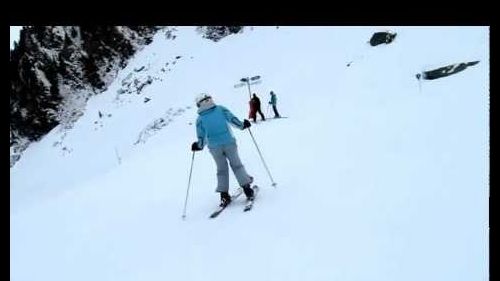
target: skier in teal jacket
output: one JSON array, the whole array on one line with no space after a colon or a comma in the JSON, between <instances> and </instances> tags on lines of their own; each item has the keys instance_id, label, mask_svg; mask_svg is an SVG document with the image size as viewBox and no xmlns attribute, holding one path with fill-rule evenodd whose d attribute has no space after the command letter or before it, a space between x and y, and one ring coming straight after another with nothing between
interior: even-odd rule
<instances>
[{"instance_id":1,"label":"skier in teal jacket","mask_svg":"<svg viewBox=\"0 0 500 281\"><path fill-rule=\"evenodd\" d=\"M280 116L277 110L276 103L277 105L277 98L274 92L272 91L270 92L271 98L268 104L272 105L273 110L275 115L274 118L280 118Z\"/></svg>"}]
</instances>

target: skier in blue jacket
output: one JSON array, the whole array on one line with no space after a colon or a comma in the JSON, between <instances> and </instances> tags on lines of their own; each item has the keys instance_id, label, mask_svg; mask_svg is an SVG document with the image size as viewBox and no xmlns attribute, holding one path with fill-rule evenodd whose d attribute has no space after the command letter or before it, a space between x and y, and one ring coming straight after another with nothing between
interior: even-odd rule
<instances>
[{"instance_id":1,"label":"skier in blue jacket","mask_svg":"<svg viewBox=\"0 0 500 281\"><path fill-rule=\"evenodd\" d=\"M198 108L198 117L196 123L196 127L197 141L193 143L191 147L192 151L201 151L206 144L215 161L217 168L217 187L216 192L220 193L221 202L220 206L223 207L231 203L231 198L228 192L229 188L229 176L228 161L235 176L239 184L243 189L248 199L252 199L254 195L254 191L250 186L254 178L248 175L238 155L236 140L233 135L229 124L243 130L251 126L250 122L246 119L242 122L236 117L224 106L216 105L209 94L200 94L196 99L196 104Z\"/></svg>"}]
</instances>

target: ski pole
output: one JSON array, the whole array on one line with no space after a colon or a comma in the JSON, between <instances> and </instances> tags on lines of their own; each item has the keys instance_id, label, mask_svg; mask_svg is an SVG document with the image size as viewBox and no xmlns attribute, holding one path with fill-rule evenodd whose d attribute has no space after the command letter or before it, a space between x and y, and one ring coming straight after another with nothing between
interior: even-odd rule
<instances>
[{"instance_id":1,"label":"ski pole","mask_svg":"<svg viewBox=\"0 0 500 281\"><path fill-rule=\"evenodd\" d=\"M192 154L191 166L190 170L188 183L186 195L184 206L183 214L182 216L183 220L185 220L186 214L187 203L189 194L191 179L192 172L194 160L195 152L194 150Z\"/></svg>"},{"instance_id":2,"label":"ski pole","mask_svg":"<svg viewBox=\"0 0 500 281\"><path fill-rule=\"evenodd\" d=\"M267 172L271 180L273 188L274 186L275 188L277 184L275 183L267 166L260 150L252 133L249 127L248 130L254 143L256 147L260 157Z\"/></svg>"}]
</instances>

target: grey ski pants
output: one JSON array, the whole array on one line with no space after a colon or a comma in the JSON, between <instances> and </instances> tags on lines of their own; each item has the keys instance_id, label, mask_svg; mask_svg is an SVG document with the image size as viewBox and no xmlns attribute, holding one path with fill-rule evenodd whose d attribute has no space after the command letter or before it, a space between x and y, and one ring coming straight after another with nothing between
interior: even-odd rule
<instances>
[{"instance_id":1,"label":"grey ski pants","mask_svg":"<svg viewBox=\"0 0 500 281\"><path fill-rule=\"evenodd\" d=\"M243 186L252 182L250 177L247 173L238 155L237 146L236 144L228 144L230 145L225 145L214 148L210 148L209 150L213 157L215 161L217 168L217 185L216 192L228 192L229 188L229 178L228 159L232 170L240 186Z\"/></svg>"}]
</instances>

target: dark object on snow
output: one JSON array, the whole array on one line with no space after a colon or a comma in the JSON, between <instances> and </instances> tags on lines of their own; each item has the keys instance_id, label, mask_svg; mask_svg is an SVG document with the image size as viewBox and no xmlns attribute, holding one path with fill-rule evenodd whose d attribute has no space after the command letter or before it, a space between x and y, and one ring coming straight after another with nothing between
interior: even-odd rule
<instances>
[{"instance_id":1,"label":"dark object on snow","mask_svg":"<svg viewBox=\"0 0 500 281\"><path fill-rule=\"evenodd\" d=\"M146 97L145 96L144 103L146 103L151 100L150 98Z\"/></svg>"},{"instance_id":2,"label":"dark object on snow","mask_svg":"<svg viewBox=\"0 0 500 281\"><path fill-rule=\"evenodd\" d=\"M384 43L387 44L391 43L394 39L396 37L397 33L381 32L375 32L370 40L370 45L372 46L376 46Z\"/></svg>"},{"instance_id":3,"label":"dark object on snow","mask_svg":"<svg viewBox=\"0 0 500 281\"><path fill-rule=\"evenodd\" d=\"M480 62L478 61L475 61L471 62L454 64L428 71L424 71L421 75L421 73L416 74L416 78L419 79L432 80L448 76L459 72L464 70L469 66L473 66Z\"/></svg>"},{"instance_id":4,"label":"dark object on snow","mask_svg":"<svg viewBox=\"0 0 500 281\"><path fill-rule=\"evenodd\" d=\"M243 26L199 26L198 28L197 26L197 30L203 37L204 38L209 39L215 42L217 42L221 39L227 36L232 34L236 34L242 32L243 28Z\"/></svg>"},{"instance_id":5,"label":"dark object on snow","mask_svg":"<svg viewBox=\"0 0 500 281\"><path fill-rule=\"evenodd\" d=\"M145 66L143 66L139 68L134 68L135 73L136 72L139 72L145 69Z\"/></svg>"}]
</instances>

